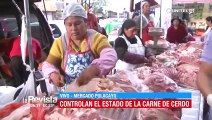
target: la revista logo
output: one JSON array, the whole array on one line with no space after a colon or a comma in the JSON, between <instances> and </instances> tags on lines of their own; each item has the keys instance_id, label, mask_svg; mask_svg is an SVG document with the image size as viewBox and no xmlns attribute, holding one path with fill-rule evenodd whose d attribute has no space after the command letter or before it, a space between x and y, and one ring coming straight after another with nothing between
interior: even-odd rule
<instances>
[{"instance_id":1,"label":"la revista logo","mask_svg":"<svg viewBox=\"0 0 212 120\"><path fill-rule=\"evenodd\" d=\"M30 107L41 107L41 105L43 105L43 107L52 107L56 104L57 104L58 99L56 98L58 97L50 96L46 97L46 96L41 97L29 96L27 97L29 98L24 99L23 102L26 103L31 103L32 106ZM41 103L42 103L44 104L40 104Z\"/></svg>"}]
</instances>

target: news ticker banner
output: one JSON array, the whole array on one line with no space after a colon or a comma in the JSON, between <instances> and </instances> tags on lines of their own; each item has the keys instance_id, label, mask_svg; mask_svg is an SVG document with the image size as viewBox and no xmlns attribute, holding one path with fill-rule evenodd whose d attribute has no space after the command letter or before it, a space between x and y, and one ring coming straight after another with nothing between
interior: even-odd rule
<instances>
[{"instance_id":1,"label":"news ticker banner","mask_svg":"<svg viewBox=\"0 0 212 120\"><path fill-rule=\"evenodd\" d=\"M170 100L166 99L162 100L146 100L142 99L128 100L124 99L126 100L97 100L99 99L93 100L89 100L81 99L83 100L77 99L69 100L65 99L61 100L59 98L58 103L58 107L61 108L191 108L192 106L192 102L190 99L178 100Z\"/></svg>"},{"instance_id":2,"label":"news ticker banner","mask_svg":"<svg viewBox=\"0 0 212 120\"><path fill-rule=\"evenodd\" d=\"M120 92L59 92L58 95L58 99L85 99L83 98L90 99L191 99L192 95L190 92L126 92L128 93Z\"/></svg>"},{"instance_id":3,"label":"news ticker banner","mask_svg":"<svg viewBox=\"0 0 212 120\"><path fill-rule=\"evenodd\" d=\"M192 99L191 101L192 94L187 92L181 93L176 92L172 92L168 93L162 92L156 93L158 92L150 93L151 92L145 93L129 93L104 92L106 93L98 92L59 92L58 97L58 107L63 108L191 108L192 106Z\"/></svg>"}]
</instances>

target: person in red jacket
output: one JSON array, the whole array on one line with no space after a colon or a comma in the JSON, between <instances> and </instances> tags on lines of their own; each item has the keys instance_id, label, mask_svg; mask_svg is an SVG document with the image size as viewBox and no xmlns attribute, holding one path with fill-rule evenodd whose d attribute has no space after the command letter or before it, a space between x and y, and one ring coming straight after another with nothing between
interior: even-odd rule
<instances>
[{"instance_id":1,"label":"person in red jacket","mask_svg":"<svg viewBox=\"0 0 212 120\"><path fill-rule=\"evenodd\" d=\"M90 13L88 11L87 15L88 17L88 21L87 19L88 23L87 21L88 29L92 29L95 30L100 33L106 36L107 38L108 36L104 28L99 25L99 19L94 15L96 14Z\"/></svg>"},{"instance_id":2,"label":"person in red jacket","mask_svg":"<svg viewBox=\"0 0 212 120\"><path fill-rule=\"evenodd\" d=\"M10 65L14 79L15 79L15 83L14 87L17 87L22 84L26 81L27 81L28 77L30 73L29 71L26 71L26 68L24 64L23 65L21 49L20 45L21 39L20 41L20 36L18 36L10 39L10 44L1 44L0 47L3 47L3 45L5 49L4 50L5 54L9 56L10 58ZM32 45L33 57L35 61L34 60L34 64L36 70L38 66L39 61L40 62L42 55L42 51L40 43L36 39L32 38ZM28 49L27 47L26 54L26 63L29 64L29 56ZM1 41L3 41L2 39Z\"/></svg>"},{"instance_id":3,"label":"person in red jacket","mask_svg":"<svg viewBox=\"0 0 212 120\"><path fill-rule=\"evenodd\" d=\"M188 34L188 33L184 26L181 25L181 20L179 18L175 18L171 20L172 26L168 28L167 33L167 41L171 42L169 43L174 43L178 44L179 43L186 43L187 41L186 42L186 37Z\"/></svg>"}]
</instances>

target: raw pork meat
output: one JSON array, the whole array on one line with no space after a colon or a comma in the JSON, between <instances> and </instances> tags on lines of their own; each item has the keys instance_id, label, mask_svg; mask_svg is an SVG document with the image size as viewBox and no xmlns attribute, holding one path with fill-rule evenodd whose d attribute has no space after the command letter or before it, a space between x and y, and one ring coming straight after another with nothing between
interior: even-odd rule
<instances>
[{"instance_id":1,"label":"raw pork meat","mask_svg":"<svg viewBox=\"0 0 212 120\"><path fill-rule=\"evenodd\" d=\"M7 116L13 111L16 109L17 109L25 104L26 103L12 103L8 105L1 109L0 110L0 119L1 119Z\"/></svg>"},{"instance_id":2,"label":"raw pork meat","mask_svg":"<svg viewBox=\"0 0 212 120\"><path fill-rule=\"evenodd\" d=\"M98 110L101 116L103 116L102 118L106 119L107 120L136 120L134 119L136 116L137 112L136 110L138 109L130 108L109 108L111 109L105 108L99 108Z\"/></svg>"},{"instance_id":3,"label":"raw pork meat","mask_svg":"<svg viewBox=\"0 0 212 120\"><path fill-rule=\"evenodd\" d=\"M47 111L46 107L45 109L43 103L33 103L35 104L39 104L39 107L32 107L30 108L31 114L30 118L31 116L33 120L40 120L44 119L45 114Z\"/></svg>"},{"instance_id":4,"label":"raw pork meat","mask_svg":"<svg viewBox=\"0 0 212 120\"><path fill-rule=\"evenodd\" d=\"M144 82L150 89L151 90L155 92L173 92L178 90L178 86L177 85L174 81L163 74L155 72L155 73L152 74L145 79Z\"/></svg>"},{"instance_id":5,"label":"raw pork meat","mask_svg":"<svg viewBox=\"0 0 212 120\"><path fill-rule=\"evenodd\" d=\"M136 69L136 70L138 74L138 78L142 79L143 80L152 73L151 68L146 66L142 67L140 67Z\"/></svg>"},{"instance_id":6,"label":"raw pork meat","mask_svg":"<svg viewBox=\"0 0 212 120\"><path fill-rule=\"evenodd\" d=\"M190 72L188 73L193 72L198 72L199 71L199 67L195 66L191 64L182 64L178 66L177 69L178 71L183 72Z\"/></svg>"},{"instance_id":7,"label":"raw pork meat","mask_svg":"<svg viewBox=\"0 0 212 120\"><path fill-rule=\"evenodd\" d=\"M165 75L175 81L179 80L179 76L178 72L176 68L170 68L163 66L165 67L163 67L156 69L152 70L155 72L163 73Z\"/></svg>"},{"instance_id":8,"label":"raw pork meat","mask_svg":"<svg viewBox=\"0 0 212 120\"><path fill-rule=\"evenodd\" d=\"M180 56L179 63L180 64L191 64L199 67L200 63L200 59L198 58L197 58L190 56L182 56L181 58Z\"/></svg>"},{"instance_id":9,"label":"raw pork meat","mask_svg":"<svg viewBox=\"0 0 212 120\"><path fill-rule=\"evenodd\" d=\"M18 108L13 111L7 116L0 120L21 120L25 117L28 117L30 114L30 104L26 104Z\"/></svg>"},{"instance_id":10,"label":"raw pork meat","mask_svg":"<svg viewBox=\"0 0 212 120\"><path fill-rule=\"evenodd\" d=\"M55 107L53 110L45 115L45 120L101 120L101 118L97 112L98 111L92 108L81 109L75 108L59 108Z\"/></svg>"},{"instance_id":11,"label":"raw pork meat","mask_svg":"<svg viewBox=\"0 0 212 120\"><path fill-rule=\"evenodd\" d=\"M165 108L144 108L140 109L140 115L138 116L138 120L180 120L180 119L176 113L169 109Z\"/></svg>"},{"instance_id":12,"label":"raw pork meat","mask_svg":"<svg viewBox=\"0 0 212 120\"><path fill-rule=\"evenodd\" d=\"M172 55L174 56L168 55L165 53L161 54L156 56L157 60L165 65L165 66L170 67L175 67L177 65L178 61L178 55Z\"/></svg>"},{"instance_id":13,"label":"raw pork meat","mask_svg":"<svg viewBox=\"0 0 212 120\"><path fill-rule=\"evenodd\" d=\"M43 120L44 118L45 113L47 112L47 108L44 108L43 103L26 103L28 104L24 103L13 103L5 107L1 110L0 111L1 115L0 119L3 120L33 120L31 119L36 120ZM10 110L11 107L12 107L14 108Z\"/></svg>"},{"instance_id":14,"label":"raw pork meat","mask_svg":"<svg viewBox=\"0 0 212 120\"><path fill-rule=\"evenodd\" d=\"M128 71L117 71L116 74L112 75L108 75L107 78L114 82L118 83L123 84L131 85L131 83L129 79L128 80L128 76L126 72Z\"/></svg>"},{"instance_id":15,"label":"raw pork meat","mask_svg":"<svg viewBox=\"0 0 212 120\"><path fill-rule=\"evenodd\" d=\"M204 44L201 42L190 42L185 45L188 47L193 47L199 49L203 49Z\"/></svg>"},{"instance_id":16,"label":"raw pork meat","mask_svg":"<svg viewBox=\"0 0 212 120\"><path fill-rule=\"evenodd\" d=\"M117 91L121 92L125 91L120 88L121 87L115 86L114 82L108 79L95 78L93 79L92 80L88 82L88 84L80 86L77 85L76 81L72 82L67 89L68 92L99 92L103 91L101 92L106 91L104 92L109 91L107 92L112 91Z\"/></svg>"},{"instance_id":17,"label":"raw pork meat","mask_svg":"<svg viewBox=\"0 0 212 120\"><path fill-rule=\"evenodd\" d=\"M187 87L197 89L196 81L197 79L197 74L199 70L199 67L189 64L182 64L177 67L177 68L179 75L180 78L178 84L184 87Z\"/></svg>"}]
</instances>

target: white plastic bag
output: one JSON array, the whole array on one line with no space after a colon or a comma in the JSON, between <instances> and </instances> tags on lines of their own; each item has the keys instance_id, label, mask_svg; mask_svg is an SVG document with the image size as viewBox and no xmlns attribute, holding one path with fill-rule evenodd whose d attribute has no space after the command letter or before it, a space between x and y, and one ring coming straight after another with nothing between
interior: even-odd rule
<instances>
[{"instance_id":1,"label":"white plastic bag","mask_svg":"<svg viewBox=\"0 0 212 120\"><path fill-rule=\"evenodd\" d=\"M45 79L46 86L48 94L49 93L53 93L58 92L58 88L53 84L52 85L49 81L49 79ZM37 94L39 94L37 95L42 94L42 92L39 84L37 88Z\"/></svg>"},{"instance_id":2,"label":"white plastic bag","mask_svg":"<svg viewBox=\"0 0 212 120\"><path fill-rule=\"evenodd\" d=\"M15 90L16 90L16 88L11 86L0 86L0 97L2 94L6 94L11 92Z\"/></svg>"},{"instance_id":3,"label":"white plastic bag","mask_svg":"<svg viewBox=\"0 0 212 120\"><path fill-rule=\"evenodd\" d=\"M29 96L35 96L35 88L34 90L35 86L33 72L31 72L28 78L28 81L27 79L25 86L23 83L22 85L24 86L20 93L15 100L17 102L19 102L23 100L23 98L27 98Z\"/></svg>"},{"instance_id":4,"label":"white plastic bag","mask_svg":"<svg viewBox=\"0 0 212 120\"><path fill-rule=\"evenodd\" d=\"M118 60L115 67L116 70L131 70L135 68L136 66L132 64L128 63L124 62L126 61Z\"/></svg>"},{"instance_id":5,"label":"white plastic bag","mask_svg":"<svg viewBox=\"0 0 212 120\"><path fill-rule=\"evenodd\" d=\"M23 99L28 97L29 96L35 96L35 88L34 90L35 86L34 81L33 72L31 72L29 76L27 82L26 80L26 84L24 84L24 83L12 91L8 93L2 94L0 96L0 107L3 107L8 104L15 102L19 102L23 101ZM16 98L17 99L13 100L15 94L21 87L22 89L19 94Z\"/></svg>"},{"instance_id":6,"label":"white plastic bag","mask_svg":"<svg viewBox=\"0 0 212 120\"><path fill-rule=\"evenodd\" d=\"M26 63L26 51L27 45L28 41L27 43L28 39L27 41L27 36L26 21L26 17L24 16L22 16L22 24L21 39L21 44L20 42L21 50L23 64L27 67L25 68L29 71L30 70L30 66L27 64Z\"/></svg>"}]
</instances>

